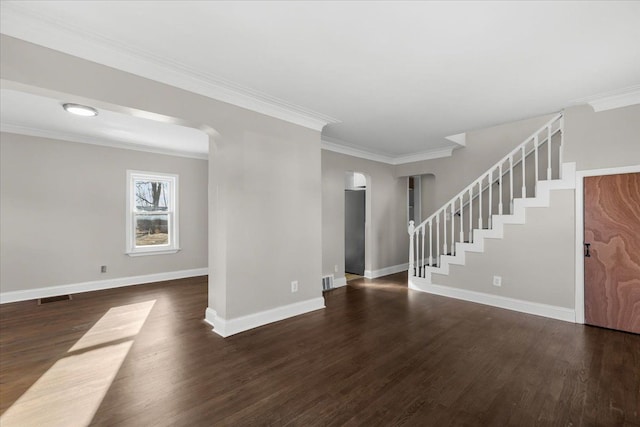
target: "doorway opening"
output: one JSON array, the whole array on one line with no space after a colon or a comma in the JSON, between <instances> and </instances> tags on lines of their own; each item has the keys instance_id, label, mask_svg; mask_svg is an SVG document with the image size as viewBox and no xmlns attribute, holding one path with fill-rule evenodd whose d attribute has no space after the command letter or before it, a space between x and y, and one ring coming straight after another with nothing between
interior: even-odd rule
<instances>
[{"instance_id":1,"label":"doorway opening","mask_svg":"<svg viewBox=\"0 0 640 427\"><path fill-rule=\"evenodd\" d=\"M417 225L421 223L422 211L421 201L422 197L421 182L421 176L409 176L408 179L407 195L408 207L407 211L408 213L408 219L407 223L410 221L414 221L414 224Z\"/></svg>"},{"instance_id":2,"label":"doorway opening","mask_svg":"<svg viewBox=\"0 0 640 427\"><path fill-rule=\"evenodd\" d=\"M345 175L345 276L347 281L359 278L365 275L365 266L366 244L365 240L366 228L366 210L367 202L366 198L367 182L366 178L363 173L353 172L347 172Z\"/></svg>"}]
</instances>

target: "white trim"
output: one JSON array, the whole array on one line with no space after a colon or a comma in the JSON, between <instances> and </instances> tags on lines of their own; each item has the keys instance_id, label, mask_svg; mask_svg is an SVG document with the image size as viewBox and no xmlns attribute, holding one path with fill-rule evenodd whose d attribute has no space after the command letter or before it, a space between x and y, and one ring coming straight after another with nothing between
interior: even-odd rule
<instances>
[{"instance_id":1,"label":"white trim","mask_svg":"<svg viewBox=\"0 0 640 427\"><path fill-rule=\"evenodd\" d=\"M454 147L450 147L446 148L439 148L431 150L425 152L417 153L409 155L394 157L391 163L393 165L398 165L428 160L449 157L453 154Z\"/></svg>"},{"instance_id":2,"label":"white trim","mask_svg":"<svg viewBox=\"0 0 640 427\"><path fill-rule=\"evenodd\" d=\"M78 57L215 99L318 131L328 124L341 122L337 119L311 110L211 74L203 73L179 63L138 50L117 42L104 35L82 30L78 27L44 16L32 8L14 3L2 2L2 33Z\"/></svg>"},{"instance_id":3,"label":"white trim","mask_svg":"<svg viewBox=\"0 0 640 427\"><path fill-rule=\"evenodd\" d=\"M412 282L413 277L409 277L409 288L415 290L428 293L472 302L515 311L530 314L551 318L568 322L575 322L576 312L572 309L510 298L502 296L483 293L440 285L423 283L418 280Z\"/></svg>"},{"instance_id":4,"label":"white trim","mask_svg":"<svg viewBox=\"0 0 640 427\"><path fill-rule=\"evenodd\" d=\"M0 125L0 131L6 133L11 133L30 136L95 145L119 149L125 149L173 156L208 160L208 153L198 153L194 152L180 151L148 146L126 142L91 137L72 133L15 125L10 123L2 122Z\"/></svg>"},{"instance_id":5,"label":"white trim","mask_svg":"<svg viewBox=\"0 0 640 427\"><path fill-rule=\"evenodd\" d=\"M640 85L635 85L621 89L584 98L579 99L572 102L574 105L587 103L593 108L595 112L599 112L634 105L640 104Z\"/></svg>"},{"instance_id":6,"label":"white trim","mask_svg":"<svg viewBox=\"0 0 640 427\"><path fill-rule=\"evenodd\" d=\"M205 312L205 321L213 326L213 331L222 337L226 337L271 323L317 310L325 308L324 298L319 297L291 304L227 320L217 315L216 311L208 307Z\"/></svg>"},{"instance_id":7,"label":"white trim","mask_svg":"<svg viewBox=\"0 0 640 427\"><path fill-rule=\"evenodd\" d=\"M369 279L373 279L405 271L407 271L409 267L408 263L401 264L392 266L376 270L364 270L364 277Z\"/></svg>"},{"instance_id":8,"label":"white trim","mask_svg":"<svg viewBox=\"0 0 640 427\"><path fill-rule=\"evenodd\" d=\"M209 307L207 307L205 311L205 316L204 321L213 327L215 323L218 318L216 310L213 309Z\"/></svg>"},{"instance_id":9,"label":"white trim","mask_svg":"<svg viewBox=\"0 0 640 427\"><path fill-rule=\"evenodd\" d=\"M575 255L575 291L576 323L585 323L584 306L584 231L584 178L588 176L597 176L630 173L640 173L640 165L631 165L622 167L608 168L577 171L575 177L575 234L576 238Z\"/></svg>"},{"instance_id":10,"label":"white trim","mask_svg":"<svg viewBox=\"0 0 640 427\"><path fill-rule=\"evenodd\" d=\"M85 292L116 288L135 285L206 275L208 274L208 268L193 269L126 277L59 285L18 291L0 292L0 304L37 299L41 298Z\"/></svg>"},{"instance_id":11,"label":"white trim","mask_svg":"<svg viewBox=\"0 0 640 427\"><path fill-rule=\"evenodd\" d=\"M321 138L321 149L347 155L363 159L374 161L391 165L398 165L426 160L442 158L451 156L454 148L439 148L419 153L401 156L394 156L387 154L376 153L368 150L363 147L356 147L346 142L339 139L323 135Z\"/></svg>"},{"instance_id":12,"label":"white trim","mask_svg":"<svg viewBox=\"0 0 640 427\"><path fill-rule=\"evenodd\" d=\"M154 249L150 250L131 252L126 252L126 255L133 257L145 256L160 255L166 255L178 253L182 248L168 249L155 249L155 246Z\"/></svg>"},{"instance_id":13,"label":"white trim","mask_svg":"<svg viewBox=\"0 0 640 427\"><path fill-rule=\"evenodd\" d=\"M393 157L385 154L374 153L365 149L364 147L358 147L358 148L348 145L347 143L336 138L325 136L321 136L321 148L325 150L373 161L389 164L392 164Z\"/></svg>"},{"instance_id":14,"label":"white trim","mask_svg":"<svg viewBox=\"0 0 640 427\"><path fill-rule=\"evenodd\" d=\"M444 138L455 143L461 146L466 146L466 131L462 133L453 135L451 135Z\"/></svg>"},{"instance_id":15,"label":"white trim","mask_svg":"<svg viewBox=\"0 0 640 427\"><path fill-rule=\"evenodd\" d=\"M343 287L347 285L347 280L345 276L338 278L334 278L334 288L336 288Z\"/></svg>"}]
</instances>

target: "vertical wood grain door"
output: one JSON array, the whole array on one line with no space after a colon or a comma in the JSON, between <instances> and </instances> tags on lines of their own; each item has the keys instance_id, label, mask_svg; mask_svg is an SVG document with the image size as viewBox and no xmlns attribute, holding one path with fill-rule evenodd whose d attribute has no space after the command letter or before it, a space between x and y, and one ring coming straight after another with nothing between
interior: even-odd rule
<instances>
[{"instance_id":1,"label":"vertical wood grain door","mask_svg":"<svg viewBox=\"0 0 640 427\"><path fill-rule=\"evenodd\" d=\"M585 320L587 324L636 333L640 333L640 173L585 177L584 184L585 288Z\"/></svg>"}]
</instances>

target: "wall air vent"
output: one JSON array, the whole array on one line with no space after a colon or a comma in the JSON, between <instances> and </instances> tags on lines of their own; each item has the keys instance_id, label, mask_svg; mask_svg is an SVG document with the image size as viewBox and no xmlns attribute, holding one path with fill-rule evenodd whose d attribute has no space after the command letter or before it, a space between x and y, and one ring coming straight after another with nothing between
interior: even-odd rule
<instances>
[{"instance_id":1,"label":"wall air vent","mask_svg":"<svg viewBox=\"0 0 640 427\"><path fill-rule=\"evenodd\" d=\"M333 275L330 275L322 277L322 287L323 291L325 291L330 290L334 288L334 277Z\"/></svg>"}]
</instances>

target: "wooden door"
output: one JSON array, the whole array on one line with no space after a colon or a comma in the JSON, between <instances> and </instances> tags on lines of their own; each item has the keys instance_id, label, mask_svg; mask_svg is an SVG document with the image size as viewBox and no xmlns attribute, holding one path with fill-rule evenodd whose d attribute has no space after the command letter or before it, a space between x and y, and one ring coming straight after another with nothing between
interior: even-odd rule
<instances>
[{"instance_id":1,"label":"wooden door","mask_svg":"<svg viewBox=\"0 0 640 427\"><path fill-rule=\"evenodd\" d=\"M636 333L640 333L640 173L585 177L584 183L585 267L585 320L587 324Z\"/></svg>"}]
</instances>

